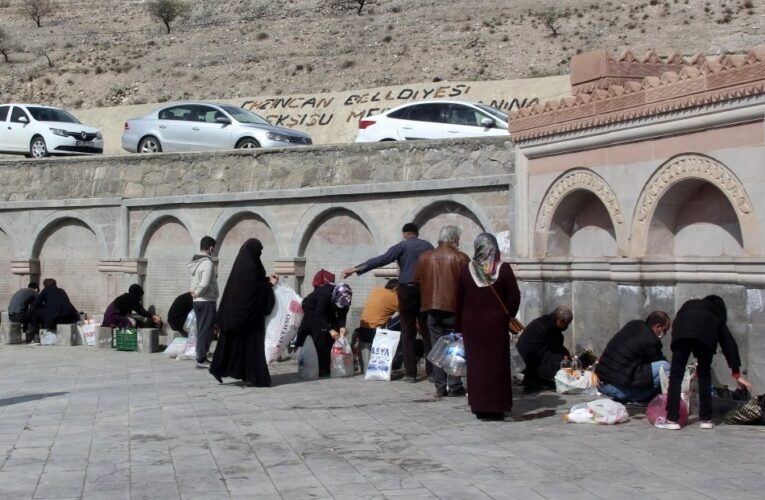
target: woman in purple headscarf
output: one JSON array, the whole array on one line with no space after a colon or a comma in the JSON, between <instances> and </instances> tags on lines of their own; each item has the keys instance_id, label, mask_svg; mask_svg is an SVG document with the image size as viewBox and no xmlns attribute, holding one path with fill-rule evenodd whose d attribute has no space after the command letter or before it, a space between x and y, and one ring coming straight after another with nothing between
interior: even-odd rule
<instances>
[{"instance_id":1,"label":"woman in purple headscarf","mask_svg":"<svg viewBox=\"0 0 765 500\"><path fill-rule=\"evenodd\" d=\"M520 302L520 291L510 264L501 262L497 239L489 233L480 233L474 241L474 257L461 271L458 285L457 308L455 316L455 329L463 334L467 361L468 402L473 413L481 420L504 420L504 413L512 409L512 378L510 365L508 324L518 311Z\"/></svg>"},{"instance_id":2,"label":"woman in purple headscarf","mask_svg":"<svg viewBox=\"0 0 765 500\"><path fill-rule=\"evenodd\" d=\"M234 263L223 293L217 315L217 321L221 332L210 368L210 373L221 383L223 377L230 377L241 380L247 384L260 387L269 387L272 383L265 356L265 318L275 306L275 298L272 288L278 279L276 275L267 276L261 258L263 247L259 240L251 238L242 245Z\"/></svg>"}]
</instances>

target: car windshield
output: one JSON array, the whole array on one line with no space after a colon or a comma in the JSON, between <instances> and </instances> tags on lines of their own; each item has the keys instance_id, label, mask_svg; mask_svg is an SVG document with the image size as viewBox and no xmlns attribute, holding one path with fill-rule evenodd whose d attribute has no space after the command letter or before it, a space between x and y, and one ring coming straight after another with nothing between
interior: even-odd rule
<instances>
[{"instance_id":1,"label":"car windshield","mask_svg":"<svg viewBox=\"0 0 765 500\"><path fill-rule=\"evenodd\" d=\"M477 103L476 106L482 110L499 119L504 122L508 122L508 115L505 113L497 109L483 104Z\"/></svg>"},{"instance_id":2,"label":"car windshield","mask_svg":"<svg viewBox=\"0 0 765 500\"><path fill-rule=\"evenodd\" d=\"M272 125L267 120L252 112L239 107L231 106L219 106L225 111L231 115L238 122L247 124L251 124Z\"/></svg>"},{"instance_id":3,"label":"car windshield","mask_svg":"<svg viewBox=\"0 0 765 500\"><path fill-rule=\"evenodd\" d=\"M77 123L81 123L74 116L63 110L53 108L37 107L28 107L27 109L35 120L41 122L56 122Z\"/></svg>"}]
</instances>

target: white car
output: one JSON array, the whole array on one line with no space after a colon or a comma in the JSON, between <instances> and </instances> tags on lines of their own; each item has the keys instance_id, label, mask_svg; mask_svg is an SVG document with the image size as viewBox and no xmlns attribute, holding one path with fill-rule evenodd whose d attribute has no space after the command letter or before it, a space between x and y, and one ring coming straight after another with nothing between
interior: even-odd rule
<instances>
[{"instance_id":1,"label":"white car","mask_svg":"<svg viewBox=\"0 0 765 500\"><path fill-rule=\"evenodd\" d=\"M501 136L509 136L507 114L499 110L483 104L446 100L432 100L404 104L378 115L370 116L359 121L359 130L355 142L401 141L406 140Z\"/></svg>"},{"instance_id":2,"label":"white car","mask_svg":"<svg viewBox=\"0 0 765 500\"><path fill-rule=\"evenodd\" d=\"M261 148L295 146L313 144L309 134L292 129L274 126L255 113L233 105L199 102L180 102L167 105L142 117L130 119L125 123L122 138L122 148L130 152L148 153Z\"/></svg>"},{"instance_id":3,"label":"white car","mask_svg":"<svg viewBox=\"0 0 765 500\"><path fill-rule=\"evenodd\" d=\"M0 153L13 154L23 154L28 157L39 158L56 155L99 154L103 152L104 144L102 134L98 129L80 123L78 119L66 111L55 107L31 104L14 104L0 105Z\"/></svg>"}]
</instances>

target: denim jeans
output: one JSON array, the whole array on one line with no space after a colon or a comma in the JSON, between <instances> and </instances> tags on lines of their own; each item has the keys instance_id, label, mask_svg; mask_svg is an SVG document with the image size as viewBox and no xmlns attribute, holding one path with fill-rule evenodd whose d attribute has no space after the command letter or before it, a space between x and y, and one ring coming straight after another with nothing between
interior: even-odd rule
<instances>
[{"instance_id":1,"label":"denim jeans","mask_svg":"<svg viewBox=\"0 0 765 500\"><path fill-rule=\"evenodd\" d=\"M652 362L651 366L653 378L653 386L631 387L625 387L614 384L599 384L598 390L604 394L611 397L628 401L646 401L652 398L657 392L660 387L660 377L659 373L662 367L669 371L669 362L663 360Z\"/></svg>"}]
</instances>

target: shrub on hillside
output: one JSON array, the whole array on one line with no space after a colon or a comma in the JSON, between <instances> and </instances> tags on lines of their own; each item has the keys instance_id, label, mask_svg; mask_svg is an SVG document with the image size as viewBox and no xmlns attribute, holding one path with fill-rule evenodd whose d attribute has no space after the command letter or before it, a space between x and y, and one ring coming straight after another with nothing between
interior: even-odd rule
<instances>
[{"instance_id":1,"label":"shrub on hillside","mask_svg":"<svg viewBox=\"0 0 765 500\"><path fill-rule=\"evenodd\" d=\"M180 0L152 0L147 3L147 9L150 15L161 21L165 25L168 35L171 30L171 23L179 18L186 17L190 11L190 5Z\"/></svg>"}]
</instances>

